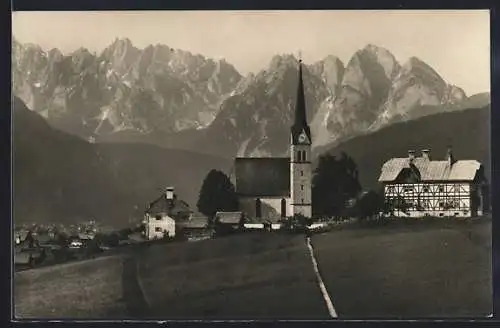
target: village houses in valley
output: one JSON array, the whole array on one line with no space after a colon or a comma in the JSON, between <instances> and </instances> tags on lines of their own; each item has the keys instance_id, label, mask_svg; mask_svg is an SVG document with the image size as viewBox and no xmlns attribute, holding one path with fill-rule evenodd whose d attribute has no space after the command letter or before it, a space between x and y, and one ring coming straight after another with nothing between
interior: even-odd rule
<instances>
[{"instance_id":1,"label":"village houses in valley","mask_svg":"<svg viewBox=\"0 0 500 328\"><path fill-rule=\"evenodd\" d=\"M445 217L453 216L466 217L481 216L489 210L489 186L486 180L483 165L475 160L456 160L450 146L445 160L431 160L430 150L422 150L421 157L415 157L415 152L410 150L406 158L392 158L383 165L379 179L384 186L384 195L387 203L394 205L394 216L420 217L424 216Z\"/></svg>"},{"instance_id":2,"label":"village houses in valley","mask_svg":"<svg viewBox=\"0 0 500 328\"><path fill-rule=\"evenodd\" d=\"M298 83L294 122L291 128L290 141L290 157L280 158L255 158L239 157L235 158L234 167L232 178L239 200L240 210L251 218L264 218L274 220L300 214L308 217L312 217L311 186L311 145L312 141L310 128L307 122L303 80L302 75L302 64L300 59L299 64Z\"/></svg>"}]
</instances>

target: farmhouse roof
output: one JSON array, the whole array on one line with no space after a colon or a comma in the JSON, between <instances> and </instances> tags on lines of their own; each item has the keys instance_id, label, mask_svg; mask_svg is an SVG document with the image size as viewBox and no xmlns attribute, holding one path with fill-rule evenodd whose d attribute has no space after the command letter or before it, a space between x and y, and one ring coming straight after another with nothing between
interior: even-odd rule
<instances>
[{"instance_id":1,"label":"farmhouse roof","mask_svg":"<svg viewBox=\"0 0 500 328\"><path fill-rule=\"evenodd\" d=\"M235 158L235 185L236 193L242 196L279 197L286 197L290 195L290 158Z\"/></svg>"},{"instance_id":2,"label":"farmhouse roof","mask_svg":"<svg viewBox=\"0 0 500 328\"><path fill-rule=\"evenodd\" d=\"M185 202L181 200L176 199L168 199L165 193L161 195L161 196L149 204L147 210L146 208L146 213L153 215L162 214L166 214L174 218L184 214L189 214L192 212L189 208L189 205Z\"/></svg>"},{"instance_id":3,"label":"farmhouse roof","mask_svg":"<svg viewBox=\"0 0 500 328\"><path fill-rule=\"evenodd\" d=\"M393 158L384 163L378 182L391 182L397 179L401 171L406 168L410 168L410 162L419 171L421 181L472 181L475 179L477 171L481 168L481 163L475 160L459 160L450 165L449 161L445 160L439 161L429 160L422 157L412 159L406 158Z\"/></svg>"},{"instance_id":4,"label":"farmhouse roof","mask_svg":"<svg viewBox=\"0 0 500 328\"><path fill-rule=\"evenodd\" d=\"M184 228L206 228L208 225L208 217L204 216L198 216L190 219L191 220L186 220L179 223L179 227L180 226Z\"/></svg>"},{"instance_id":5,"label":"farmhouse roof","mask_svg":"<svg viewBox=\"0 0 500 328\"><path fill-rule=\"evenodd\" d=\"M218 221L218 222L222 223L233 224L239 224L240 221L242 217L242 212L217 212L215 216Z\"/></svg>"}]
</instances>

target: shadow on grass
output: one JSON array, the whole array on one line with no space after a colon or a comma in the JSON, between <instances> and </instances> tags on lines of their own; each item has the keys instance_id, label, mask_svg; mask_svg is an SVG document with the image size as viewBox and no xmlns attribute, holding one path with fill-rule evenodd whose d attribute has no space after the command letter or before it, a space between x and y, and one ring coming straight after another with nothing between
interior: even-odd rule
<instances>
[{"instance_id":1,"label":"shadow on grass","mask_svg":"<svg viewBox=\"0 0 500 328\"><path fill-rule=\"evenodd\" d=\"M148 305L144 297L143 291L141 289L138 282L137 271L137 265L135 257L128 257L123 260L122 275L122 281L123 299L126 305L127 316L134 319L145 319L148 315Z\"/></svg>"}]
</instances>

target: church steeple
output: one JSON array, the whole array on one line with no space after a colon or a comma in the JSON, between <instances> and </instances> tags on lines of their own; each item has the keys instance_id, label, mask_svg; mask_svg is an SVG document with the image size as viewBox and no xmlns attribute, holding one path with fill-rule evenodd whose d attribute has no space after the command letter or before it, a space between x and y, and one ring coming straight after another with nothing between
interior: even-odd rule
<instances>
[{"instance_id":1,"label":"church steeple","mask_svg":"<svg viewBox=\"0 0 500 328\"><path fill-rule=\"evenodd\" d=\"M292 144L297 144L299 141L299 135L305 133L309 142L311 141L310 129L307 123L307 119L305 99L302 72L302 60L299 60L298 81L295 110L294 122L291 129L292 137Z\"/></svg>"},{"instance_id":2,"label":"church steeple","mask_svg":"<svg viewBox=\"0 0 500 328\"><path fill-rule=\"evenodd\" d=\"M299 59L298 82L294 122L291 128L290 163L290 181L291 215L301 214L309 218L312 216L312 184L311 180L312 176L311 161L311 134L310 129L307 123L306 107L302 71L302 63Z\"/></svg>"}]
</instances>

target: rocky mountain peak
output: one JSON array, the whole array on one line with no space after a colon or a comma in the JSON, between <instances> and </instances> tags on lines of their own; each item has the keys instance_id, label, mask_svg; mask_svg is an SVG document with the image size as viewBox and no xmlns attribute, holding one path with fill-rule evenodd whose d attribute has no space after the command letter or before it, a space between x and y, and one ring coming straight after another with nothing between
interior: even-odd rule
<instances>
[{"instance_id":1,"label":"rocky mountain peak","mask_svg":"<svg viewBox=\"0 0 500 328\"><path fill-rule=\"evenodd\" d=\"M291 67L298 67L298 61L296 57L291 54L279 54L281 55L276 55L272 58L266 71L270 72L274 72L281 73Z\"/></svg>"},{"instance_id":2,"label":"rocky mountain peak","mask_svg":"<svg viewBox=\"0 0 500 328\"><path fill-rule=\"evenodd\" d=\"M133 45L130 39L126 38L122 39L116 38L112 44L103 50L101 54L100 59L109 63L109 68L114 70L120 74L125 74L130 68L132 64L136 61L139 56L141 51Z\"/></svg>"},{"instance_id":3,"label":"rocky mountain peak","mask_svg":"<svg viewBox=\"0 0 500 328\"><path fill-rule=\"evenodd\" d=\"M400 73L395 80L393 89L397 90L404 89L415 86L424 86L431 90L440 99L445 95L447 84L441 76L431 67L428 64L416 57L411 57L403 66Z\"/></svg>"},{"instance_id":4,"label":"rocky mountain peak","mask_svg":"<svg viewBox=\"0 0 500 328\"><path fill-rule=\"evenodd\" d=\"M400 65L393 54L388 50L382 47L377 46L372 44L369 44L361 51L366 54L372 54L367 56L370 57L383 67L385 74L388 79L392 79L398 74L400 69Z\"/></svg>"},{"instance_id":5,"label":"rocky mountain peak","mask_svg":"<svg viewBox=\"0 0 500 328\"><path fill-rule=\"evenodd\" d=\"M48 54L49 60L58 60L56 61L62 60L62 59L64 56L62 52L58 49L56 48L54 48L50 50L49 49Z\"/></svg>"},{"instance_id":6,"label":"rocky mountain peak","mask_svg":"<svg viewBox=\"0 0 500 328\"><path fill-rule=\"evenodd\" d=\"M421 115L422 108L426 108L424 113L432 113L432 108L439 110L440 106L448 106L453 105L466 99L465 92L460 88L450 85L430 66L422 60L416 57L410 57L393 81L386 101L383 107L383 111L379 117L369 129L376 130L392 122L408 120Z\"/></svg>"},{"instance_id":7,"label":"rocky mountain peak","mask_svg":"<svg viewBox=\"0 0 500 328\"><path fill-rule=\"evenodd\" d=\"M323 59L309 66L309 68L313 74L321 77L323 81L327 84L329 90L334 97L338 92L338 88L342 81L345 69L343 62L337 57L332 55L329 55Z\"/></svg>"}]
</instances>

